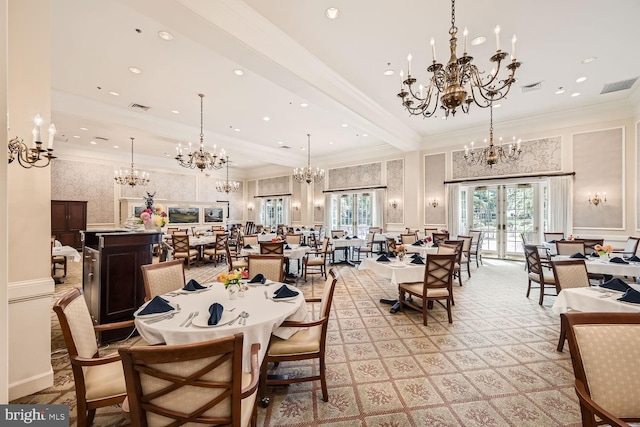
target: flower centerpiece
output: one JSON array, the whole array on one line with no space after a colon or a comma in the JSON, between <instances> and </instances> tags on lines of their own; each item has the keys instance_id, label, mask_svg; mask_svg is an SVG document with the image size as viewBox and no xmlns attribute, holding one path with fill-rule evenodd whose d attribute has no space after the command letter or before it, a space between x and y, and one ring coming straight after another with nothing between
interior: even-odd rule
<instances>
[{"instance_id":1,"label":"flower centerpiece","mask_svg":"<svg viewBox=\"0 0 640 427\"><path fill-rule=\"evenodd\" d=\"M395 251L399 261L403 261L404 257L406 253L406 248L404 244L402 244L397 246Z\"/></svg>"},{"instance_id":2,"label":"flower centerpiece","mask_svg":"<svg viewBox=\"0 0 640 427\"><path fill-rule=\"evenodd\" d=\"M567 240L572 241L580 238L578 237L580 236L575 236L572 234L570 234L567 238Z\"/></svg>"},{"instance_id":3,"label":"flower centerpiece","mask_svg":"<svg viewBox=\"0 0 640 427\"><path fill-rule=\"evenodd\" d=\"M273 243L276 243L283 242L283 240L282 236L278 236L276 237L271 239L272 244Z\"/></svg>"},{"instance_id":4,"label":"flower centerpiece","mask_svg":"<svg viewBox=\"0 0 640 427\"><path fill-rule=\"evenodd\" d=\"M230 299L234 299L238 296L239 292L243 290L241 280L248 278L248 270L244 269L235 269L231 271L224 271L218 275L217 281L222 283L228 291Z\"/></svg>"},{"instance_id":5,"label":"flower centerpiece","mask_svg":"<svg viewBox=\"0 0 640 427\"><path fill-rule=\"evenodd\" d=\"M432 238L431 236L426 236L424 239L424 243L427 244L431 243L433 239Z\"/></svg>"},{"instance_id":6,"label":"flower centerpiece","mask_svg":"<svg viewBox=\"0 0 640 427\"><path fill-rule=\"evenodd\" d=\"M146 229L158 229L164 226L168 223L168 218L166 213L162 205L159 204L154 207L145 209L141 212L140 217L140 223L144 224Z\"/></svg>"},{"instance_id":7,"label":"flower centerpiece","mask_svg":"<svg viewBox=\"0 0 640 427\"><path fill-rule=\"evenodd\" d=\"M613 250L612 246L610 245L600 245L598 244L594 246L595 251L598 253L599 257L603 257L606 255L608 256Z\"/></svg>"}]
</instances>

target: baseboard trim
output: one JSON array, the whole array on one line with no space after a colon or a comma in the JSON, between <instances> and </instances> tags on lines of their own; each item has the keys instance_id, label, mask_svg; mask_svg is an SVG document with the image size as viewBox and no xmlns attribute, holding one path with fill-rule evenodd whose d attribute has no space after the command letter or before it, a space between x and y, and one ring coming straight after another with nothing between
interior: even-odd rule
<instances>
[{"instance_id":1,"label":"baseboard trim","mask_svg":"<svg viewBox=\"0 0 640 427\"><path fill-rule=\"evenodd\" d=\"M53 386L54 373L52 368L47 372L42 373L20 380L20 381L9 384L9 400L11 401L37 392Z\"/></svg>"}]
</instances>

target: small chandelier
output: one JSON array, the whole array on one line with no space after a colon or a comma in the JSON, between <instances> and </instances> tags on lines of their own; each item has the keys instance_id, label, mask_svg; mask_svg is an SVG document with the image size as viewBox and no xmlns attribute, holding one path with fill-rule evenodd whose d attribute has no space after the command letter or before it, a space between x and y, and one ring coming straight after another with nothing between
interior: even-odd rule
<instances>
[{"instance_id":1,"label":"small chandelier","mask_svg":"<svg viewBox=\"0 0 640 427\"><path fill-rule=\"evenodd\" d=\"M148 184L149 180L149 172L140 171L134 168L133 151L134 138L130 136L131 142L131 169L121 168L115 171L115 182L122 185L129 185L133 187L137 185L144 186Z\"/></svg>"},{"instance_id":2,"label":"small chandelier","mask_svg":"<svg viewBox=\"0 0 640 427\"><path fill-rule=\"evenodd\" d=\"M33 167L42 168L49 166L51 160L56 158L53 154L53 143L56 130L55 124L51 123L48 129L49 136L48 143L48 147L45 151L42 147L40 128L42 124L42 117L37 113L34 119L35 126L32 132L33 138L33 143L31 149L26 145L21 138L16 137L8 141L8 164L12 163L16 158L21 166L28 169Z\"/></svg>"},{"instance_id":3,"label":"small chandelier","mask_svg":"<svg viewBox=\"0 0 640 427\"><path fill-rule=\"evenodd\" d=\"M189 143L189 151L186 158L183 154L182 146L181 144L176 148L177 152L177 156L175 158L180 166L187 168L193 169L197 167L201 172L205 169L219 169L223 167L225 162L224 155L224 150L221 151L220 155L216 154L216 148L215 144L213 153L204 150L203 116L203 102L204 94L197 94L201 99L201 115L200 138L200 146L198 151L192 151L191 143Z\"/></svg>"},{"instance_id":4,"label":"small chandelier","mask_svg":"<svg viewBox=\"0 0 640 427\"><path fill-rule=\"evenodd\" d=\"M512 84L516 81L514 77L516 70L521 64L516 61L515 52L516 36L512 37L512 47L511 62L506 65L509 73L504 80L498 78L502 61L507 57L508 53L501 50L499 37L500 27L496 26L495 30L497 49L495 54L491 56L490 61L496 63L495 68L483 79L484 72L479 71L477 67L472 64L473 58L467 54L467 28L463 33L464 37L463 56L458 59L456 55L457 45L455 19L455 0L452 0L450 38L450 58L446 65L436 62L435 41L432 36L431 41L433 63L426 70L433 75L427 87L420 85L416 90L413 86L417 81L411 74L411 54L408 55L408 75L404 81L404 71L400 71L401 90L397 95L401 100L402 104L411 115L422 115L426 117L432 117L436 112L440 101L447 117L456 113L456 109L460 107L464 113L468 113L469 107L472 102L482 108L488 107L492 102L504 98L508 93Z\"/></svg>"},{"instance_id":5,"label":"small chandelier","mask_svg":"<svg viewBox=\"0 0 640 427\"><path fill-rule=\"evenodd\" d=\"M239 182L229 180L229 164L228 155L223 163L226 163L227 172L226 177L226 181L217 181L216 186L216 190L221 193L223 192L225 193L238 192L240 187Z\"/></svg>"},{"instance_id":6,"label":"small chandelier","mask_svg":"<svg viewBox=\"0 0 640 427\"><path fill-rule=\"evenodd\" d=\"M500 137L500 145L494 147L493 140L493 106L490 104L490 123L489 146L481 149L475 149L473 140L471 143L471 148L465 145L464 149L465 151L464 158L469 165L480 165L485 164L492 168L499 160L505 163L512 162L518 160L522 151L520 144L521 140L519 139L516 141L514 136L512 142L504 146Z\"/></svg>"},{"instance_id":7,"label":"small chandelier","mask_svg":"<svg viewBox=\"0 0 640 427\"><path fill-rule=\"evenodd\" d=\"M316 168L315 170L311 168L310 163L310 134L307 134L308 138L308 145L307 150L308 158L307 167L297 168L294 169L293 177L296 181L300 183L305 182L308 184L312 183L320 183L324 179L325 173L324 169Z\"/></svg>"}]
</instances>

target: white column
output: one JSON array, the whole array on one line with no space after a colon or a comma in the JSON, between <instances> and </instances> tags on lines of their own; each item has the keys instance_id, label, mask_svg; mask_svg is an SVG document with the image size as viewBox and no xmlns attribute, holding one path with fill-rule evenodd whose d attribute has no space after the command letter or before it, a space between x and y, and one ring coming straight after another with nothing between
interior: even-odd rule
<instances>
[{"instance_id":1,"label":"white column","mask_svg":"<svg viewBox=\"0 0 640 427\"><path fill-rule=\"evenodd\" d=\"M7 291L8 277L7 265L8 243L7 231L8 227L8 207L6 202L0 205L0 404L7 404L9 399L8 386L8 359L9 355L8 346L9 337L8 324L8 295ZM8 25L7 0L0 0L0 100L4 100L0 105L0 129L7 129L7 53L6 49ZM0 200L7 200L8 181L7 176L7 161L0 161ZM8 141L6 132L2 132L2 143L7 145Z\"/></svg>"}]
</instances>

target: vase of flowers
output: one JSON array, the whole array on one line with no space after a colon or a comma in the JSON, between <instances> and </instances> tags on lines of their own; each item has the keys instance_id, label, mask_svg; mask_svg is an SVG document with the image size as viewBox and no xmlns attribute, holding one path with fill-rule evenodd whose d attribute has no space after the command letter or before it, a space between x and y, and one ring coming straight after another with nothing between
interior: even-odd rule
<instances>
[{"instance_id":1,"label":"vase of flowers","mask_svg":"<svg viewBox=\"0 0 640 427\"><path fill-rule=\"evenodd\" d=\"M143 210L140 215L140 222L144 225L145 229L150 230L161 231L161 228L168 223L168 218L166 213L162 205L158 204L149 208L149 207Z\"/></svg>"},{"instance_id":2,"label":"vase of flowers","mask_svg":"<svg viewBox=\"0 0 640 427\"><path fill-rule=\"evenodd\" d=\"M610 245L599 245L599 244L594 246L594 250L598 253L599 257L604 258L608 258L613 250L612 246Z\"/></svg>"},{"instance_id":3,"label":"vase of flowers","mask_svg":"<svg viewBox=\"0 0 640 427\"><path fill-rule=\"evenodd\" d=\"M406 252L406 248L404 244L403 244L396 246L396 254L400 262L403 262Z\"/></svg>"},{"instance_id":4,"label":"vase of flowers","mask_svg":"<svg viewBox=\"0 0 640 427\"><path fill-rule=\"evenodd\" d=\"M229 295L229 299L236 299L240 293L244 290L241 282L242 279L247 277L248 273L246 270L240 269L236 269L228 272L224 271L218 276L217 280L223 284L227 290Z\"/></svg>"}]
</instances>

